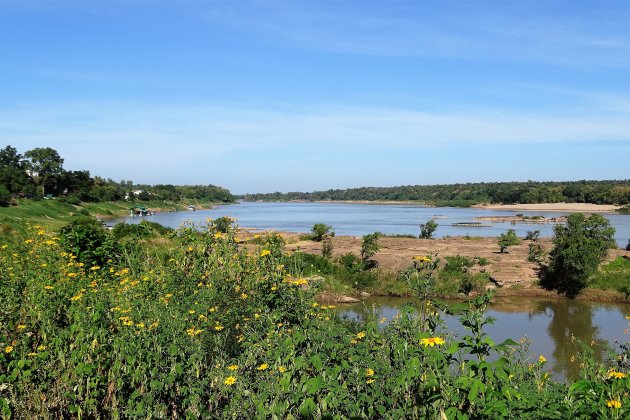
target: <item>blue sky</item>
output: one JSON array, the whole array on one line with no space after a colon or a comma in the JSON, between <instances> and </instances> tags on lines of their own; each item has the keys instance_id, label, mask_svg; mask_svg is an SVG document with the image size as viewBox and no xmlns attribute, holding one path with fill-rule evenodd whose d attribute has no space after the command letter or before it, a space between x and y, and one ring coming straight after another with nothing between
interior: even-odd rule
<instances>
[{"instance_id":1,"label":"blue sky","mask_svg":"<svg viewBox=\"0 0 630 420\"><path fill-rule=\"evenodd\" d=\"M219 184L235 192L307 191L334 188L487 181L607 179L630 179L630 1L418 1L364 1L58 0L0 0L0 145L12 145L22 152L36 147L53 146L65 159L66 169L89 169L93 175L144 183Z\"/></svg>"}]
</instances>

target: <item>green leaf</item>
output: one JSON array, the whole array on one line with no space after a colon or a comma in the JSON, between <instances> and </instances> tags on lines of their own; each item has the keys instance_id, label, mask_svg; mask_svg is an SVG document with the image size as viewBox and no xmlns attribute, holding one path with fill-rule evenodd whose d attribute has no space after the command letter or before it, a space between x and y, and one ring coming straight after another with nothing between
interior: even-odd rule
<instances>
[{"instance_id":1,"label":"green leaf","mask_svg":"<svg viewBox=\"0 0 630 420\"><path fill-rule=\"evenodd\" d=\"M316 405L313 399L312 398L308 398L304 400L300 406L299 411L302 416L308 417L312 417L314 414L316 409Z\"/></svg>"}]
</instances>

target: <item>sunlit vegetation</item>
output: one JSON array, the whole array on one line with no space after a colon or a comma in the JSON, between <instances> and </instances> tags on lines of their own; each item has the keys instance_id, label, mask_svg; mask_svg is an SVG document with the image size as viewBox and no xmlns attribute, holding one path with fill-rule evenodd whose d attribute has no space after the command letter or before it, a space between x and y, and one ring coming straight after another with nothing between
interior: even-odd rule
<instances>
[{"instance_id":1,"label":"sunlit vegetation","mask_svg":"<svg viewBox=\"0 0 630 420\"><path fill-rule=\"evenodd\" d=\"M227 189L212 185L177 186L173 185L139 185L123 180L118 182L96 176L92 177L88 170L70 171L63 168L64 160L57 151L49 147L37 148L26 151L23 155L10 145L0 150L0 205L16 204L18 198L39 199L44 198L61 200L73 205L126 200L127 201L168 201L177 203L183 201L224 202L233 202L234 198Z\"/></svg>"},{"instance_id":2,"label":"sunlit vegetation","mask_svg":"<svg viewBox=\"0 0 630 420\"><path fill-rule=\"evenodd\" d=\"M623 347L604 364L596 364L587 347L573 358L582 367L580 380L564 384L550 376L545 355L529 358L521 342L494 343L483 330L492 320L483 314L491 296L483 295L461 307L448 309L432 299L439 275L437 258L428 255L414 258L404 280L414 294L417 305L405 306L395 319L340 320L334 307L313 300L322 280L306 278L294 254L288 255L278 234L259 239L259 245L245 245L229 225L224 231L211 221L203 227L188 225L169 233L147 225L148 234L121 228L116 237L106 231L102 237L89 222L80 220L57 235L37 225L29 226L10 243L0 244L0 409L4 417L148 417L290 418L313 416L419 418L572 418L628 418L630 351ZM456 311L467 330L459 338L446 329L439 315L443 310ZM457 257L447 261L447 271L463 272L471 262Z\"/></svg>"}]
</instances>

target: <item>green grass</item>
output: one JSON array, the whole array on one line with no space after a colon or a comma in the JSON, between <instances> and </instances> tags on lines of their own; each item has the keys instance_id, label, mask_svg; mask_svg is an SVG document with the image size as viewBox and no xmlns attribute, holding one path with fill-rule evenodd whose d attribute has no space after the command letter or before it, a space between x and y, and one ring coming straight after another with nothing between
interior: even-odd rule
<instances>
[{"instance_id":1,"label":"green grass","mask_svg":"<svg viewBox=\"0 0 630 420\"><path fill-rule=\"evenodd\" d=\"M613 290L622 291L623 288L630 288L630 259L622 257L617 257L615 260L602 265L596 274L594 274L591 280L590 287L605 290Z\"/></svg>"}]
</instances>

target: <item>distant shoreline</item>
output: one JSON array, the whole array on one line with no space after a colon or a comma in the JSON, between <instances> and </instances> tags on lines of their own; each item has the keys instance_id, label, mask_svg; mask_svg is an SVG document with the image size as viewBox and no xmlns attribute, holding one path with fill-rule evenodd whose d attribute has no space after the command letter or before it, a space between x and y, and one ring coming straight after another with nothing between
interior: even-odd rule
<instances>
[{"instance_id":1,"label":"distant shoreline","mask_svg":"<svg viewBox=\"0 0 630 420\"><path fill-rule=\"evenodd\" d=\"M603 205L587 203L541 203L537 204L497 204L475 205L471 208L504 210L517 211L545 211L568 212L604 213L614 213L622 206L608 205Z\"/></svg>"},{"instance_id":2,"label":"distant shoreline","mask_svg":"<svg viewBox=\"0 0 630 420\"><path fill-rule=\"evenodd\" d=\"M613 214L623 206L611 205L604 205L588 203L540 203L536 204L478 204L467 207L474 209L485 209L515 211L547 211L564 212L609 213ZM312 200L289 200L277 202L294 203L311 203L334 204L356 204L379 205L410 205L422 207L437 207L423 202L408 200L401 201L389 200L382 201L378 200ZM276 202L274 201L263 201L266 202Z\"/></svg>"}]
</instances>

